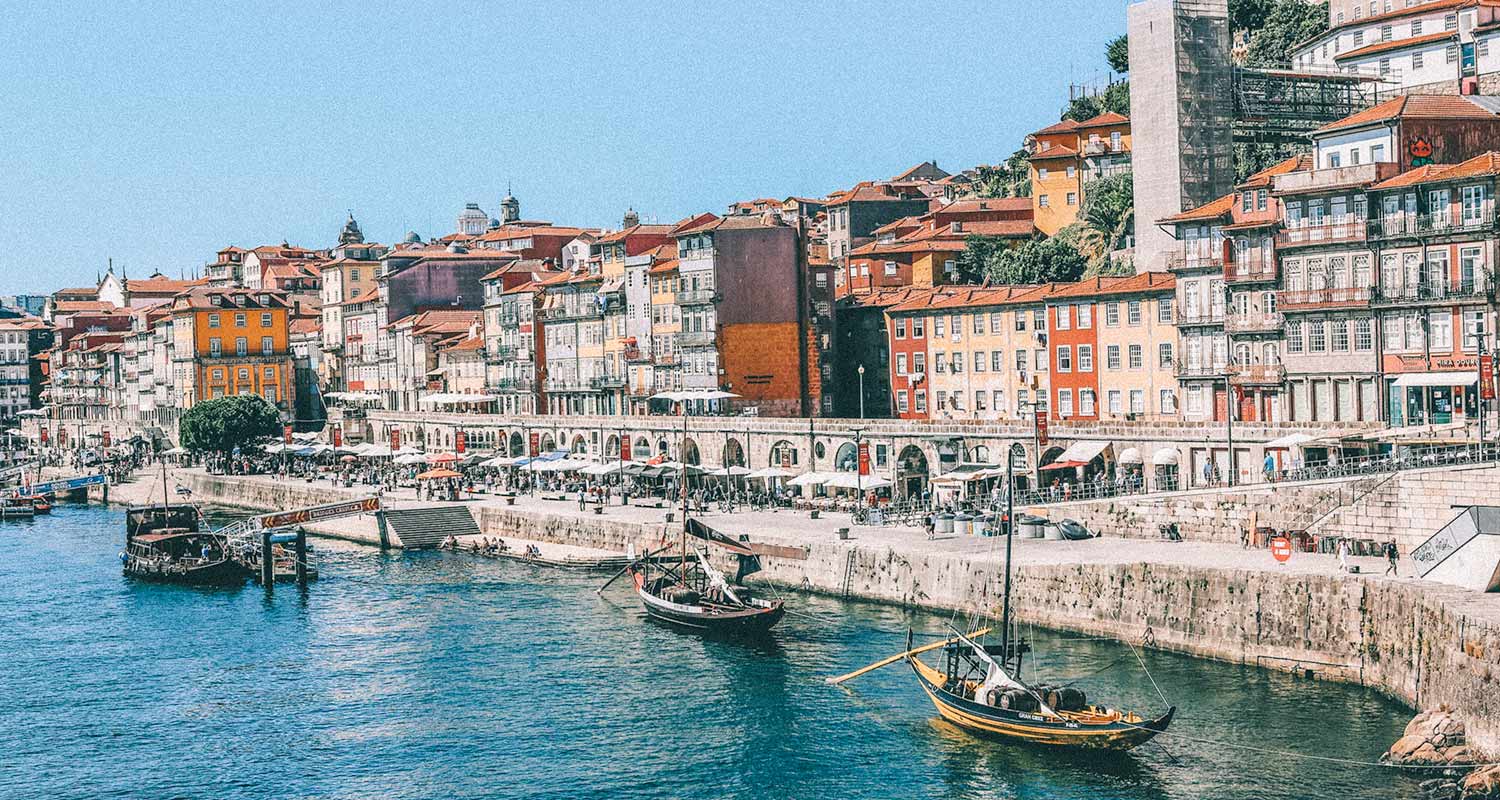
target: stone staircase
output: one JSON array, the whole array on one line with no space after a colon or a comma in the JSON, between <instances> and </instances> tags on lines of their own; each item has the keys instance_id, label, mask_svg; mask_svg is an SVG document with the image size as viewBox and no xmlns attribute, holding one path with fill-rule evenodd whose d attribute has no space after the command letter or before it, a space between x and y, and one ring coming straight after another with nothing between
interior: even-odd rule
<instances>
[{"instance_id":1,"label":"stone staircase","mask_svg":"<svg viewBox=\"0 0 1500 800\"><path fill-rule=\"evenodd\" d=\"M1468 466L1416 470L1397 473L1309 527L1311 533L1383 541L1394 539L1403 555L1408 554L1459 515L1465 506L1493 504L1500 493L1500 466Z\"/></svg>"},{"instance_id":2,"label":"stone staircase","mask_svg":"<svg viewBox=\"0 0 1500 800\"><path fill-rule=\"evenodd\" d=\"M478 536L481 532L468 508L464 506L431 506L400 509L388 509L380 513L380 523L384 536L391 545L407 549L427 549L436 548L450 536Z\"/></svg>"}]
</instances>

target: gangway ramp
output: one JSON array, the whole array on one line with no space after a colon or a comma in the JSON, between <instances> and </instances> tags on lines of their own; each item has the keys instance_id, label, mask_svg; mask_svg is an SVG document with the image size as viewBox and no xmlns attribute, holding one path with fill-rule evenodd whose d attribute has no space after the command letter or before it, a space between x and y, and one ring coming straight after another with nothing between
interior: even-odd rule
<instances>
[{"instance_id":1,"label":"gangway ramp","mask_svg":"<svg viewBox=\"0 0 1500 800\"><path fill-rule=\"evenodd\" d=\"M1412 552L1411 557L1420 577L1481 592L1500 591L1500 506L1469 506Z\"/></svg>"}]
</instances>

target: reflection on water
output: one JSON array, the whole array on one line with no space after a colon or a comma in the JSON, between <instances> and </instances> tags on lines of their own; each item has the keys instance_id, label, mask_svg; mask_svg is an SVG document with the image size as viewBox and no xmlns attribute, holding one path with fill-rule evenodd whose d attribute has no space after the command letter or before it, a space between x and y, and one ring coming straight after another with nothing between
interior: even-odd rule
<instances>
[{"instance_id":1,"label":"reflection on water","mask_svg":"<svg viewBox=\"0 0 1500 800\"><path fill-rule=\"evenodd\" d=\"M304 594L283 586L270 598L257 588L206 590L132 583L119 574L120 513L65 505L51 519L0 527L0 624L7 650L0 674L7 724L0 726L6 792L29 797L619 798L624 797L803 798L973 797L978 798L1405 798L1415 784L1386 772L1252 753L1199 740L1372 760L1398 735L1409 714L1372 692L1160 653L1144 655L1162 690L1182 709L1169 737L1127 754L1062 753L978 740L939 720L902 663L838 688L822 680L903 649L907 628L940 633L947 617L799 595L772 641L755 644L700 639L648 622L623 584L596 596L598 578L440 553L390 553L318 541L319 580ZM1036 632L1041 677L1079 682L1096 701L1153 714L1163 705L1127 647Z\"/></svg>"}]
</instances>

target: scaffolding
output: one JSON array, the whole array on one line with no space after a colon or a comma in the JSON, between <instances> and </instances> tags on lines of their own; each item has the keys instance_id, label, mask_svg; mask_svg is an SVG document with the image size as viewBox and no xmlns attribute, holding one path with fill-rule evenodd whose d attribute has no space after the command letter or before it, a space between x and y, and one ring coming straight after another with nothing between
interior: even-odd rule
<instances>
[{"instance_id":1,"label":"scaffolding","mask_svg":"<svg viewBox=\"0 0 1500 800\"><path fill-rule=\"evenodd\" d=\"M1234 67L1231 72L1232 134L1234 142L1261 144L1307 144L1310 133L1318 128L1374 105L1388 76L1384 77L1332 71L1293 70Z\"/></svg>"},{"instance_id":2,"label":"scaffolding","mask_svg":"<svg viewBox=\"0 0 1500 800\"><path fill-rule=\"evenodd\" d=\"M1226 193L1234 182L1234 164L1231 140L1233 106L1230 93L1231 78L1227 0L1177 0L1174 4L1175 28L1174 57L1176 74L1179 130L1178 139L1182 208L1191 208Z\"/></svg>"}]
</instances>

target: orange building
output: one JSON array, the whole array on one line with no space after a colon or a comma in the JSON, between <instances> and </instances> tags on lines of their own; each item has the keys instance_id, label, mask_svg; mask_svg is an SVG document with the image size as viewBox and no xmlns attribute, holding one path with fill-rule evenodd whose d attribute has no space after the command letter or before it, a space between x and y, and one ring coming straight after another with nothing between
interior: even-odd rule
<instances>
[{"instance_id":1,"label":"orange building","mask_svg":"<svg viewBox=\"0 0 1500 800\"><path fill-rule=\"evenodd\" d=\"M176 296L171 305L174 385L179 388L177 407L186 409L204 400L243 394L258 394L280 409L289 410L295 395L293 364L289 347L289 300L284 293L243 289L200 287Z\"/></svg>"},{"instance_id":2,"label":"orange building","mask_svg":"<svg viewBox=\"0 0 1500 800\"><path fill-rule=\"evenodd\" d=\"M1090 181L1130 171L1131 158L1130 119L1114 112L1107 112L1082 122L1064 120L1035 132L1029 136L1031 193L1036 227L1048 236L1077 221Z\"/></svg>"}]
</instances>

